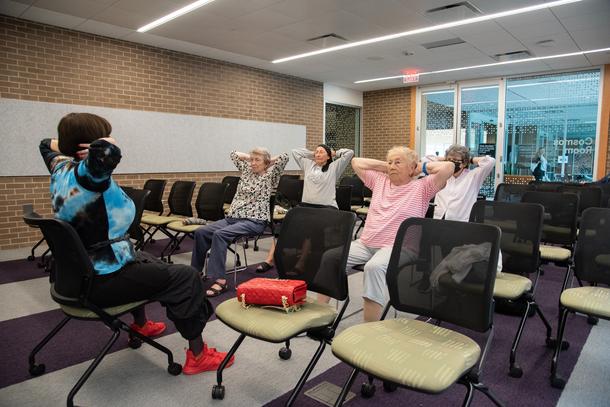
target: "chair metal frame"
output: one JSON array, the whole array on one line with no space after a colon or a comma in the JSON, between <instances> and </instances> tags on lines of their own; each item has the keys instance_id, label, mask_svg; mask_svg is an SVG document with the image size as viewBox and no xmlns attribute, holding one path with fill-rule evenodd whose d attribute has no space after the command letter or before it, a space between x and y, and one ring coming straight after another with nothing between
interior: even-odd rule
<instances>
[{"instance_id":1,"label":"chair metal frame","mask_svg":"<svg viewBox=\"0 0 610 407\"><path fill-rule=\"evenodd\" d=\"M105 308L99 307L88 299L94 277L95 271L84 246L77 233L71 225L66 222L56 219L46 219L39 216L23 216L26 223L40 228L48 243L55 260L54 280L51 284L51 298L58 303L66 316L35 346L28 357L29 371L32 376L39 376L45 373L45 364L36 364L36 354L72 319L102 322L112 331L112 335L70 391L67 398L67 407L72 407L77 393L82 387L120 336L121 330L129 334L129 346L134 349L139 348L142 342L146 343L162 352L167 356L168 366L167 371L172 375L179 375L182 370L181 365L174 362L173 355L169 349L153 340L131 329L129 325L122 321L119 317L144 305L148 301L140 301L115 307ZM70 309L93 312L94 317L82 317ZM125 307L119 312L111 313L112 308ZM68 252L70 254L69 259L64 258Z\"/></svg>"}]
</instances>

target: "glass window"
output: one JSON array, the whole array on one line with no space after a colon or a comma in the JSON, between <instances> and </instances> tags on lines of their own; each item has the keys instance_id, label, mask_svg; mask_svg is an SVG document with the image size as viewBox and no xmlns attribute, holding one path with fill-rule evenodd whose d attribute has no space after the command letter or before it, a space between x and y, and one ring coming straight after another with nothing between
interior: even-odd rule
<instances>
[{"instance_id":1,"label":"glass window","mask_svg":"<svg viewBox=\"0 0 610 407\"><path fill-rule=\"evenodd\" d=\"M576 182L593 180L600 77L600 70L585 71L508 79L506 83L506 106L505 121L506 159L504 171L506 175L520 175L533 176L539 180Z\"/></svg>"},{"instance_id":2,"label":"glass window","mask_svg":"<svg viewBox=\"0 0 610 407\"><path fill-rule=\"evenodd\" d=\"M360 108L326 103L325 122L325 143L332 148L336 149L345 148L353 149L356 154L359 154L360 122ZM349 165L342 176L349 176L353 175L353 170Z\"/></svg>"},{"instance_id":3,"label":"glass window","mask_svg":"<svg viewBox=\"0 0 610 407\"><path fill-rule=\"evenodd\" d=\"M440 91L428 91L422 93L421 135L423 155L443 155L446 149L454 143L454 90L442 90Z\"/></svg>"}]
</instances>

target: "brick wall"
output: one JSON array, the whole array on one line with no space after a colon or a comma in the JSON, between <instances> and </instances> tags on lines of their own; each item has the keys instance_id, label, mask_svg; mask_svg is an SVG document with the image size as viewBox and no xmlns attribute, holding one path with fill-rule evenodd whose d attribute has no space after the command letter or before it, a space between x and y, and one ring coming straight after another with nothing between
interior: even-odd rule
<instances>
[{"instance_id":1,"label":"brick wall","mask_svg":"<svg viewBox=\"0 0 610 407\"><path fill-rule=\"evenodd\" d=\"M395 145L409 145L410 137L410 126L411 92L416 91L411 86L376 91L364 92L363 97L363 132L362 153L363 157L385 160L388 149Z\"/></svg>"},{"instance_id":2,"label":"brick wall","mask_svg":"<svg viewBox=\"0 0 610 407\"><path fill-rule=\"evenodd\" d=\"M323 92L322 83L196 56L59 28L0 15L0 97L27 100L199 115L306 125L307 147L312 148L322 141L323 107ZM48 176L28 177L0 177L0 250L27 246L39 239L39 231L24 226L21 218L22 204L31 202L43 215L50 215ZM173 180L182 179L197 181L199 186L202 181L219 181L226 173L165 173L155 174L116 175L115 179L121 184L141 187L147 178L168 178L167 192Z\"/></svg>"}]
</instances>

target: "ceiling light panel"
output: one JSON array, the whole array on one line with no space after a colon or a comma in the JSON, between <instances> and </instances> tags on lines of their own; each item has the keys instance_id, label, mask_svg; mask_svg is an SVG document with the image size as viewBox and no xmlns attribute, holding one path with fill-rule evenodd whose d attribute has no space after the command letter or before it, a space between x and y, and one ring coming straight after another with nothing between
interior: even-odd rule
<instances>
[{"instance_id":1,"label":"ceiling light panel","mask_svg":"<svg viewBox=\"0 0 610 407\"><path fill-rule=\"evenodd\" d=\"M191 12L201 7L216 0L200 0L194 2L175 11L152 22L144 26L137 29L138 32L146 32L152 29L168 22L174 19Z\"/></svg>"}]
</instances>

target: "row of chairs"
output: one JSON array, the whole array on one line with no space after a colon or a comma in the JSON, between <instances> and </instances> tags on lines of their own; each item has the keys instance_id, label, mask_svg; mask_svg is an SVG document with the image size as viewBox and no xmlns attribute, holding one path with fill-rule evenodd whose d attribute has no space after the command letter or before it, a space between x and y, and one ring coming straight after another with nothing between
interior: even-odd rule
<instances>
[{"instance_id":1,"label":"row of chairs","mask_svg":"<svg viewBox=\"0 0 610 407\"><path fill-rule=\"evenodd\" d=\"M287 213L279 237L275 257L279 277L304 279L311 290L344 302L340 309L310 302L299 312L291 314L263 308L243 309L236 299L228 300L216 308L218 318L240 334L217 373L217 382L212 392L213 398L225 398L222 372L229 359L247 336L275 343L283 343L289 349L291 339L303 333L320 343L318 348L292 392L287 405L292 405L326 346L331 343L333 354L354 368L336 404L340 406L359 370L371 377L360 391L366 397L374 394L373 377L382 380L386 390L391 391L400 386L432 394L442 392L456 382L465 385L468 390L464 404L470 404L474 390L480 390L498 405L502 405L480 381L484 358L493 337L493 298L509 298L524 302L544 318L535 302L535 290L539 267L539 245L542 234L544 211L541 205L528 203L517 204L480 201L475 204L469 224L429 219L410 219L401 226L396 239L387 274L390 299L382 321L351 327L335 337L335 332L349 302L345 267L356 216L346 211L295 208ZM64 221L34 217L25 217L26 222L41 229L56 260L56 278L50 293L67 316L30 354L30 373L37 375L44 373L44 365L36 364L34 355L72 318L100 320L113 331L111 338L69 394L68 405L72 405L74 396L116 340L121 329L132 337L146 342L168 354L168 369L172 375L180 372L170 352L155 342L135 334L118 318L141 303L101 310L88 300L88 286L93 270L82 244L71 226ZM576 275L586 282L609 284L610 243L602 237L610 235L610 209L587 209L583 214L580 238L576 247ZM552 381L558 383L557 364L567 314L574 311L609 318L608 305L600 301L591 304L589 291L593 290L601 300L607 289L599 287L582 287L564 290L561 298L562 316L553 362ZM439 269L454 250L464 249L466 245L476 246L489 245L475 261L467 275L457 278L450 273L439 274ZM438 325L441 321L487 334L483 349L469 337ZM385 319L390 307L432 319L432 323L419 320ZM307 268L295 268L305 241L317 237L307 255ZM511 350L510 361L512 370L517 347L528 313L525 309ZM505 267L501 277L496 278L495 266L500 248L503 254ZM402 366L399 354L410 354L408 366ZM425 290L420 283L424 279L435 282ZM435 373L441 365L444 373L441 381ZM290 359L290 352L280 352L281 359ZM418 246L417 253L403 249ZM547 346L551 335L547 322ZM537 275L534 282L527 278L531 274ZM438 361L436 354L446 354ZM137 339L132 346L139 346Z\"/></svg>"}]
</instances>

